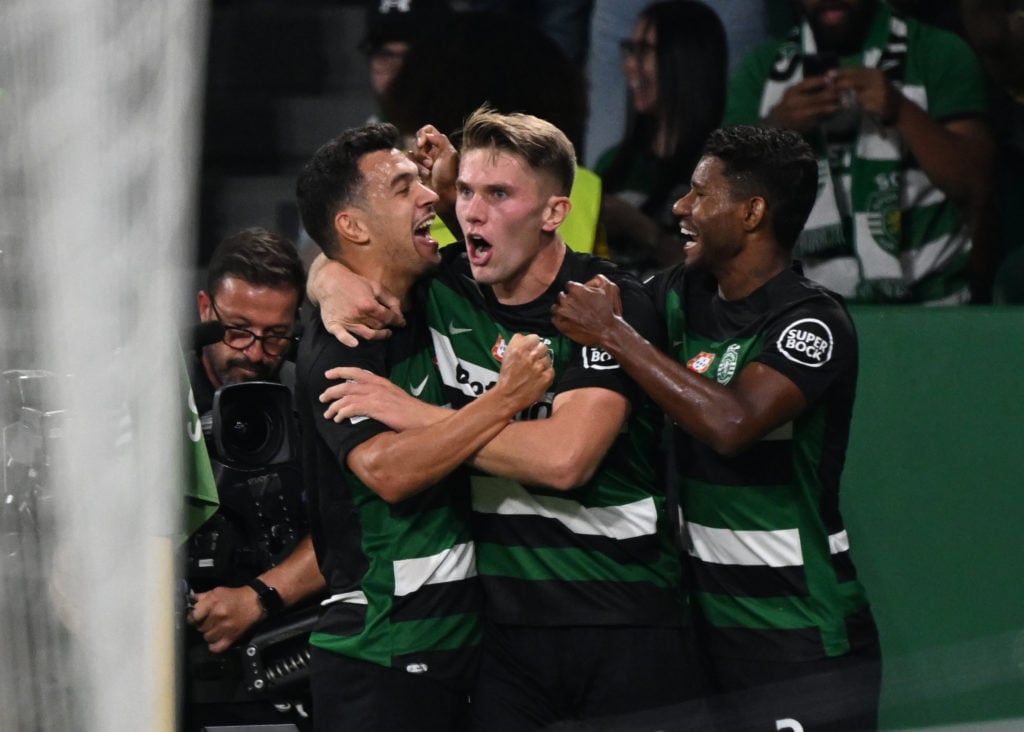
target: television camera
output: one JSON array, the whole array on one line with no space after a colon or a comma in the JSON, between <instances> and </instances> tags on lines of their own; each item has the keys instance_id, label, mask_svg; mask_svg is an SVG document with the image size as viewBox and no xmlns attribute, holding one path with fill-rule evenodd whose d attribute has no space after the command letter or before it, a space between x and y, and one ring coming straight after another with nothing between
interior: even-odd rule
<instances>
[{"instance_id":1,"label":"television camera","mask_svg":"<svg viewBox=\"0 0 1024 732\"><path fill-rule=\"evenodd\" d=\"M215 393L212 410L201 418L220 503L218 511L188 538L185 577L190 591L206 591L218 586L240 586L286 558L309 530L297 452L297 430L290 389L282 384L266 382L244 382L223 387ZM223 654L211 653L197 631L189 630L186 641L187 698L194 703L228 703L271 699L294 690L308 679L308 636L318 612L315 604L292 609L261 623L253 635Z\"/></svg>"}]
</instances>

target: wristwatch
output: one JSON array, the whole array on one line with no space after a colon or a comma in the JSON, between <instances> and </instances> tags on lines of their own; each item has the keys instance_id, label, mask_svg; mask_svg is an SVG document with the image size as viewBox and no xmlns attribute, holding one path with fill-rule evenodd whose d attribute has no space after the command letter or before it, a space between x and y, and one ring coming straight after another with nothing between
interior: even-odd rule
<instances>
[{"instance_id":1,"label":"wristwatch","mask_svg":"<svg viewBox=\"0 0 1024 732\"><path fill-rule=\"evenodd\" d=\"M255 578L246 584L256 592L260 604L263 608L268 618L276 616L285 610L285 605L277 590L273 587L268 586L261 579Z\"/></svg>"}]
</instances>

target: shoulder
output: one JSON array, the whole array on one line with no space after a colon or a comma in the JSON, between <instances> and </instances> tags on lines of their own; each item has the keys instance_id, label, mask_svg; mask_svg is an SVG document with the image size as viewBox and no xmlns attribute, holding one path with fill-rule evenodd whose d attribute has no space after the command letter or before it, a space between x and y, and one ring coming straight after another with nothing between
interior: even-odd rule
<instances>
[{"instance_id":1,"label":"shoulder","mask_svg":"<svg viewBox=\"0 0 1024 732\"><path fill-rule=\"evenodd\" d=\"M638 281L634 275L607 259L594 255L568 250L562 265L559 279L585 282L599 275L603 275L614 282L623 282Z\"/></svg>"},{"instance_id":2,"label":"shoulder","mask_svg":"<svg viewBox=\"0 0 1024 732\"><path fill-rule=\"evenodd\" d=\"M774 294L773 315L768 331L780 353L795 362L816 367L836 349L843 351L856 350L857 337L853 321L841 296L810 280L795 271L791 271Z\"/></svg>"},{"instance_id":3,"label":"shoulder","mask_svg":"<svg viewBox=\"0 0 1024 732\"><path fill-rule=\"evenodd\" d=\"M928 107L933 116L943 117L971 112L984 114L987 104L985 93L985 75L977 56L965 40L952 32L911 19L907 19L908 78L906 83L914 83L915 78L926 87L928 94Z\"/></svg>"}]
</instances>

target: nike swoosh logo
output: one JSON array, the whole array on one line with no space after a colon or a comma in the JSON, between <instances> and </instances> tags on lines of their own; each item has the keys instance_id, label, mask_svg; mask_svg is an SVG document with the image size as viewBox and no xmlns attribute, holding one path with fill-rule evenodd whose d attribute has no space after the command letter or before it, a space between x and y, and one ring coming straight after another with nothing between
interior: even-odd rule
<instances>
[{"instance_id":1,"label":"nike swoosh logo","mask_svg":"<svg viewBox=\"0 0 1024 732\"><path fill-rule=\"evenodd\" d=\"M464 328L456 327L452 320L449 323L449 334L454 335L472 332L472 328Z\"/></svg>"},{"instance_id":2,"label":"nike swoosh logo","mask_svg":"<svg viewBox=\"0 0 1024 732\"><path fill-rule=\"evenodd\" d=\"M429 379L429 376L425 376L421 383L417 386L410 386L410 393L415 397L419 397L422 393Z\"/></svg>"}]
</instances>

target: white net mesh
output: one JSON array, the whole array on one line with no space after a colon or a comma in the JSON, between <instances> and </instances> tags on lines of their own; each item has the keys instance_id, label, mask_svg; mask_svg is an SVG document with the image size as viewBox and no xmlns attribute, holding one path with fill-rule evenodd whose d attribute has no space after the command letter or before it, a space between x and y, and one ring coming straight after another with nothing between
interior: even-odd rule
<instances>
[{"instance_id":1,"label":"white net mesh","mask_svg":"<svg viewBox=\"0 0 1024 732\"><path fill-rule=\"evenodd\" d=\"M0 519L0 730L172 730L175 717L172 551L181 501L178 323L193 239L194 191L198 160L199 94L207 18L204 4L169 0L5 0L0 6L0 355L4 465Z\"/></svg>"}]
</instances>

